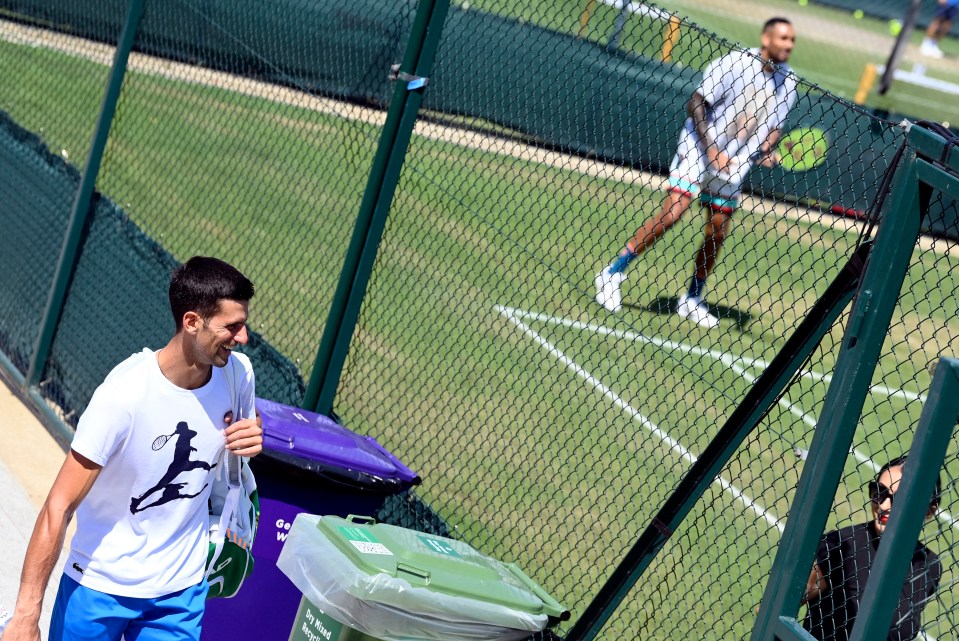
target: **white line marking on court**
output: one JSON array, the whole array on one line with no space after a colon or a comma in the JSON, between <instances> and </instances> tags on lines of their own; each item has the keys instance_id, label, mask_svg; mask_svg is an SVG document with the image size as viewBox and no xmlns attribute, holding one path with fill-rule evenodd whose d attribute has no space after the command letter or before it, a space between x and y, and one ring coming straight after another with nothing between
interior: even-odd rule
<instances>
[{"instance_id":1,"label":"white line marking on court","mask_svg":"<svg viewBox=\"0 0 959 641\"><path fill-rule=\"evenodd\" d=\"M568 357L561 351L516 317L518 310L497 305L496 310L505 316L535 342L545 349L585 381L608 398L628 416L638 422L683 459L691 464L697 460L696 456L640 412L631 406L620 396ZM784 528L777 517L723 477L719 475L715 480L722 488L782 533Z\"/></svg>"},{"instance_id":2,"label":"white line marking on court","mask_svg":"<svg viewBox=\"0 0 959 641\"><path fill-rule=\"evenodd\" d=\"M500 305L496 305L495 309L520 327L529 335L550 351L560 355L567 366L585 372L578 365L549 343L533 330L517 319L523 318L619 338L694 355L711 357L728 367L752 384L758 378L748 372L747 368L765 369L770 364L766 360L752 358L744 355L738 356L656 337L651 337L632 331L619 330L603 326ZM910 391L879 386L871 386L870 392L911 401L917 400L925 403L927 396ZM784 398L778 402L812 429L816 427L816 419L812 418L798 406ZM604 391L618 405L628 408L654 427L652 423L629 406L600 382L587 373L587 382ZM875 475L881 467L870 457L853 447L850 452L860 463L868 466ZM799 375L805 378L827 383L831 382L833 376L804 369ZM938 519L959 530L959 524L950 513L940 509L936 514ZM739 490L729 484L729 491L735 495ZM695 460L693 455L677 443L675 444ZM727 482L720 477L716 480L722 485ZM769 521L764 508L762 515ZM776 525L782 531L777 519Z\"/></svg>"},{"instance_id":3,"label":"white line marking on court","mask_svg":"<svg viewBox=\"0 0 959 641\"><path fill-rule=\"evenodd\" d=\"M636 332L613 329L605 326L586 323L513 308L502 308L512 314L522 317L539 321L647 344L692 355L708 356L729 367L752 383L758 378L747 373L746 368L764 369L770 365L768 361L753 358L743 355L737 356L727 353L654 337L649 337ZM790 402L783 399L780 403L810 427L816 428L816 420ZM926 400L924 396L901 390L891 390L882 386L874 386L872 390L891 396L898 396L908 399ZM875 474L881 468L868 456L854 447L850 452L859 462L869 466ZM833 379L831 375L805 370L800 373L802 377L828 383Z\"/></svg>"},{"instance_id":4,"label":"white line marking on court","mask_svg":"<svg viewBox=\"0 0 959 641\"><path fill-rule=\"evenodd\" d=\"M668 11L647 5L641 2L636 2L621 0L601 0L601 2L615 9L624 10L624 5L627 12L657 20L668 22L673 16Z\"/></svg>"},{"instance_id":5,"label":"white line marking on court","mask_svg":"<svg viewBox=\"0 0 959 641\"><path fill-rule=\"evenodd\" d=\"M650 337L631 331L618 330L601 325L596 325L568 319L555 317L540 313L527 311L522 309L497 306L497 308L524 318L625 339L683 352L688 354L709 356L730 367L736 367L739 362L750 368L765 369L770 365L769 361L744 355L739 356L655 337ZM893 398L900 398L911 401L916 400L925 403L926 395L906 390L889 388L885 386L878 385L870 388L874 392ZM820 373L809 370L804 370L799 374L804 378L827 383L831 382L833 375Z\"/></svg>"},{"instance_id":6,"label":"white line marking on court","mask_svg":"<svg viewBox=\"0 0 959 641\"><path fill-rule=\"evenodd\" d=\"M896 69L893 74L894 79L899 80L952 95L959 95L959 85L947 81L926 76L924 69L920 66L921 71L917 72L915 68L911 71ZM885 65L880 65L876 67L877 74L885 74Z\"/></svg>"}]
</instances>

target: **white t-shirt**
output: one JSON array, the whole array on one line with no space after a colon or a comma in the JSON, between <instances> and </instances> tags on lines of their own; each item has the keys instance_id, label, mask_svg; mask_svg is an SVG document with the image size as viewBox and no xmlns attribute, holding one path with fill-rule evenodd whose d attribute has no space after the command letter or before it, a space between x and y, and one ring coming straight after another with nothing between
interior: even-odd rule
<instances>
[{"instance_id":1,"label":"white t-shirt","mask_svg":"<svg viewBox=\"0 0 959 641\"><path fill-rule=\"evenodd\" d=\"M708 104L707 115L711 136L717 148L738 161L739 165L746 165L751 155L758 151L770 132L780 128L796 100L796 80L787 65L777 65L773 72L766 72L757 48L747 52L734 51L710 63L705 71L698 91ZM687 122L687 130L693 126L691 117Z\"/></svg>"},{"instance_id":2,"label":"white t-shirt","mask_svg":"<svg viewBox=\"0 0 959 641\"><path fill-rule=\"evenodd\" d=\"M97 389L80 419L71 449L102 467L98 478L76 512L77 528L63 572L88 588L119 596L153 599L197 584L203 579L208 550L208 500L215 468L224 449L224 415L232 409L232 396L224 370L230 368L244 418L254 416L254 374L248 357L235 352L224 369L214 367L210 381L198 390L179 389L162 374L154 352L146 348L119 364Z\"/></svg>"}]
</instances>

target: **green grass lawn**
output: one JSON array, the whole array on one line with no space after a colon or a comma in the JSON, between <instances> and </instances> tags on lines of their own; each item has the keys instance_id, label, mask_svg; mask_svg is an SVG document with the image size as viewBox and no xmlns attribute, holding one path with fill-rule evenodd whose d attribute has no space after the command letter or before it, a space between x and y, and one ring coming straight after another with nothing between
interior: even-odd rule
<instances>
[{"instance_id":1,"label":"green grass lawn","mask_svg":"<svg viewBox=\"0 0 959 641\"><path fill-rule=\"evenodd\" d=\"M686 285L691 257L701 237L701 213L694 211L632 269L624 287L626 309L615 318L592 303L592 278L645 216L657 208L663 194L606 172L597 176L497 153L496 142L466 131L468 145L414 136L334 407L351 429L371 434L425 478L418 492L465 539L491 555L515 562L578 615L704 447L833 277L856 244L857 231L841 231L830 216L795 219L764 208L737 213L733 234L710 285L709 300L723 306L723 331L709 333L668 313L670 304ZM375 146L378 127L319 111L135 72L128 79L98 184L139 226L180 259L204 251L232 259L258 283L251 325L309 374ZM722 476L747 496L741 500L714 484L602 634L602 638L745 638L766 580L803 463L794 450L808 448L822 403L828 384L814 376L801 379L733 458ZM0 67L18 91L6 92L0 107L75 159L86 149L104 68L60 54L0 42ZM959 310L952 285L952 258L918 249L874 384L924 394L935 358L959 351ZM906 449L922 403L876 389L869 397L855 447L863 456L881 459ZM829 526L845 524L864 515L863 484L873 470L850 456ZM808 367L819 375L832 372L843 329L835 327ZM929 607L926 620L949 613L957 593L947 578L942 599ZM948 556L954 531L930 526L931 546ZM959 461L950 453L949 474L959 474Z\"/></svg>"}]
</instances>

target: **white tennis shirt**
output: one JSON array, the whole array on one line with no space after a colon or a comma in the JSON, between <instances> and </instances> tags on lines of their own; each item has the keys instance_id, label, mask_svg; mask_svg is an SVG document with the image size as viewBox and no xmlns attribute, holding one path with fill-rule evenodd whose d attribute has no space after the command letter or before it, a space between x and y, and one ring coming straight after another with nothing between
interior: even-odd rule
<instances>
[{"instance_id":1,"label":"white tennis shirt","mask_svg":"<svg viewBox=\"0 0 959 641\"><path fill-rule=\"evenodd\" d=\"M86 587L118 596L157 598L197 584L203 579L208 550L208 501L215 467L225 446L224 417L232 408L232 396L223 369L214 367L210 382L196 390L179 389L162 374L154 352L146 348L119 364L97 389L80 420L71 449L103 467L95 483L76 512L77 528L63 572ZM244 416L253 416L254 382L253 369L247 356L234 352L226 366L232 371Z\"/></svg>"},{"instance_id":2,"label":"white tennis shirt","mask_svg":"<svg viewBox=\"0 0 959 641\"><path fill-rule=\"evenodd\" d=\"M710 63L704 72L702 82L697 90L709 105L707 117L713 141L718 149L746 164L750 155L758 151L770 132L781 128L797 96L795 77L786 65L777 65L772 72L764 70L765 63L760 59L758 49L752 49L747 52L735 51Z\"/></svg>"}]
</instances>

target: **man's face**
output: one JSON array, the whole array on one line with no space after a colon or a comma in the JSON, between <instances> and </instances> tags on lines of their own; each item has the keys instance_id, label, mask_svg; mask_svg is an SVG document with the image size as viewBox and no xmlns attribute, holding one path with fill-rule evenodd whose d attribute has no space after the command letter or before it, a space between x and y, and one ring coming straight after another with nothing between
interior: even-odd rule
<instances>
[{"instance_id":1,"label":"man's face","mask_svg":"<svg viewBox=\"0 0 959 641\"><path fill-rule=\"evenodd\" d=\"M224 299L219 301L218 310L214 315L207 319L200 318L196 338L197 353L196 357L199 362L217 367L225 366L233 349L237 346L248 342L248 336L246 322L248 318L249 302Z\"/></svg>"},{"instance_id":2,"label":"man's face","mask_svg":"<svg viewBox=\"0 0 959 641\"><path fill-rule=\"evenodd\" d=\"M787 62L795 43L795 34L792 26L785 23L777 23L763 32L761 40L763 56L767 59L775 63L779 64Z\"/></svg>"},{"instance_id":3,"label":"man's face","mask_svg":"<svg viewBox=\"0 0 959 641\"><path fill-rule=\"evenodd\" d=\"M877 483L870 488L874 487L876 491L870 495L874 529L877 534L881 535L886 527L892 507L894 496L898 490L903 474L902 466L895 466L884 471L877 479Z\"/></svg>"}]
</instances>

